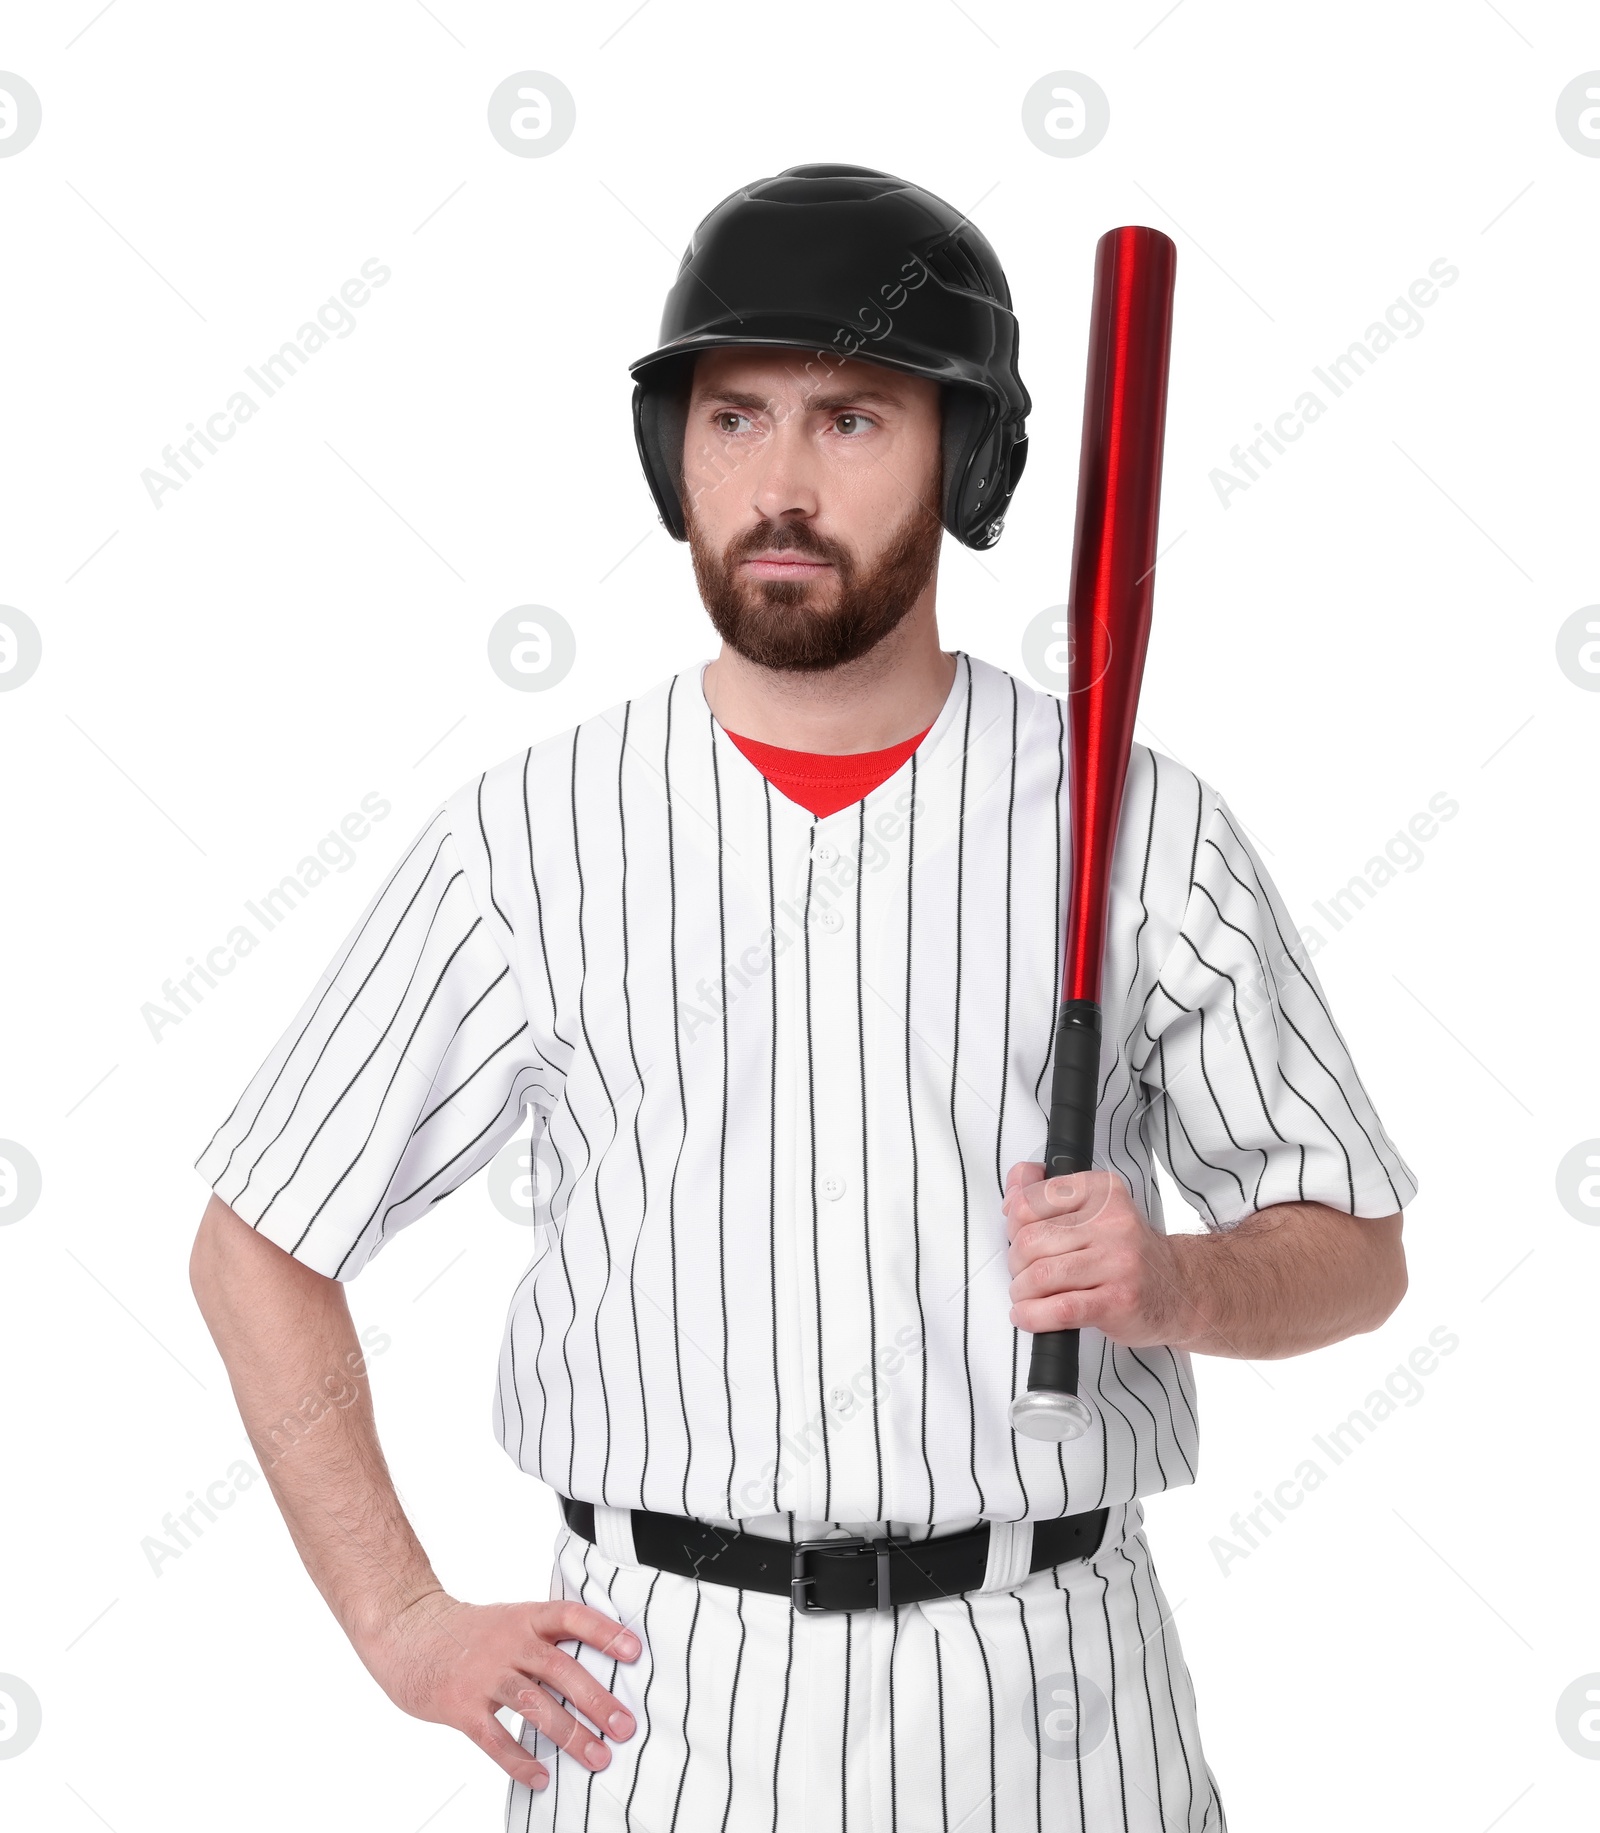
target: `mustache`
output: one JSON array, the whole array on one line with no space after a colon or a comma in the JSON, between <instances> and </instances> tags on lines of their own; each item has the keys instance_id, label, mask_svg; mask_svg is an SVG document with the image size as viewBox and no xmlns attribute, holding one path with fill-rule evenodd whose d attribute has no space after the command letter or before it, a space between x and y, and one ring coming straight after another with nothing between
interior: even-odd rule
<instances>
[{"instance_id":1,"label":"mustache","mask_svg":"<svg viewBox=\"0 0 1600 1833\"><path fill-rule=\"evenodd\" d=\"M786 523L755 526L731 542L727 551L728 561L735 562L764 552L791 552L798 557L836 562L844 557L837 544L825 541L808 530Z\"/></svg>"}]
</instances>

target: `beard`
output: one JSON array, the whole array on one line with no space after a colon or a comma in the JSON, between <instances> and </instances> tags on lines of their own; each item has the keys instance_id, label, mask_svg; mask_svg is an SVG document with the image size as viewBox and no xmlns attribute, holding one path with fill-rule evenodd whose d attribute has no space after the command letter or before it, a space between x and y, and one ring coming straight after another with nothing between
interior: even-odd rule
<instances>
[{"instance_id":1,"label":"beard","mask_svg":"<svg viewBox=\"0 0 1600 1833\"><path fill-rule=\"evenodd\" d=\"M884 640L910 612L936 569L942 532L940 518L919 497L870 568L862 569L850 549L799 524L764 521L733 538L719 556L688 508L685 518L696 582L713 625L728 646L755 665L788 672L815 672L835 668L863 656ZM831 563L834 573L807 580L762 579L740 573L743 559L768 550Z\"/></svg>"}]
</instances>

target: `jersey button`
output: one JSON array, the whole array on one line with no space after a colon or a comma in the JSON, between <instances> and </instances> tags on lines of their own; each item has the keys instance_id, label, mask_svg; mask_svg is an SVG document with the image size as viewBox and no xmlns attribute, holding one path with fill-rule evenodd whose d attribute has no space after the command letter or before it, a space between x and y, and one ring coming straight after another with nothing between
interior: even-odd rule
<instances>
[{"instance_id":1,"label":"jersey button","mask_svg":"<svg viewBox=\"0 0 1600 1833\"><path fill-rule=\"evenodd\" d=\"M829 933L837 933L843 926L844 919L838 910L830 905L821 909L817 919L820 927Z\"/></svg>"},{"instance_id":2,"label":"jersey button","mask_svg":"<svg viewBox=\"0 0 1600 1833\"><path fill-rule=\"evenodd\" d=\"M848 1411L852 1403L852 1395L848 1389L841 1386L833 1388L830 1392L829 1397L830 1404L836 1411L841 1412Z\"/></svg>"},{"instance_id":3,"label":"jersey button","mask_svg":"<svg viewBox=\"0 0 1600 1833\"><path fill-rule=\"evenodd\" d=\"M822 1181L821 1189L826 1198L832 1201L838 1201L845 1193L845 1184L842 1178L835 1176L829 1176Z\"/></svg>"},{"instance_id":4,"label":"jersey button","mask_svg":"<svg viewBox=\"0 0 1600 1833\"><path fill-rule=\"evenodd\" d=\"M838 850L831 842L823 841L816 844L811 853L813 861L825 868L830 868L838 862L839 856Z\"/></svg>"}]
</instances>

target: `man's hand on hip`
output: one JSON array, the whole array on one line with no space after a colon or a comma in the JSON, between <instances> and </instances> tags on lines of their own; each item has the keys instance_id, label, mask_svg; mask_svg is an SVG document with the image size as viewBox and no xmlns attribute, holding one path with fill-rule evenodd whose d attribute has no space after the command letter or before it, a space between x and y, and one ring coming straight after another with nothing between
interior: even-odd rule
<instances>
[{"instance_id":1,"label":"man's hand on hip","mask_svg":"<svg viewBox=\"0 0 1600 1833\"><path fill-rule=\"evenodd\" d=\"M401 1506L378 1439L365 1364L341 1283L295 1260L213 1195L202 1220L191 1259L192 1287L226 1365L250 1440L306 1567L366 1666L393 1701L412 1716L453 1726L469 1737L508 1774L531 1789L546 1787L549 1773L493 1716L500 1707L514 1710L593 1771L611 1760L600 1736L631 1737L636 1726L619 1701L556 1642L579 1641L626 1662L638 1658L640 1639L612 1618L573 1599L475 1607L444 1592ZM338 1371L339 1399L307 1417L301 1400L334 1392L328 1371Z\"/></svg>"},{"instance_id":2,"label":"man's hand on hip","mask_svg":"<svg viewBox=\"0 0 1600 1833\"><path fill-rule=\"evenodd\" d=\"M469 1605L439 1590L418 1598L381 1631L351 1638L363 1662L394 1703L416 1718L452 1726L470 1738L516 1781L536 1791L548 1785L549 1773L494 1717L498 1709L508 1706L592 1771L604 1769L612 1758L595 1729L620 1740L634 1735L633 1715L576 1660L555 1646L560 1640L578 1640L624 1662L638 1658L639 1637L600 1611L574 1600L484 1605Z\"/></svg>"},{"instance_id":3,"label":"man's hand on hip","mask_svg":"<svg viewBox=\"0 0 1600 1833\"><path fill-rule=\"evenodd\" d=\"M1025 1161L1011 1167L1003 1207L1010 1241L1011 1323L1033 1334L1062 1329L1093 1327L1117 1343L1137 1347L1167 1343L1182 1299L1172 1244L1140 1216L1125 1182L1116 1173L1098 1169L1045 1179L1043 1163Z\"/></svg>"}]
</instances>

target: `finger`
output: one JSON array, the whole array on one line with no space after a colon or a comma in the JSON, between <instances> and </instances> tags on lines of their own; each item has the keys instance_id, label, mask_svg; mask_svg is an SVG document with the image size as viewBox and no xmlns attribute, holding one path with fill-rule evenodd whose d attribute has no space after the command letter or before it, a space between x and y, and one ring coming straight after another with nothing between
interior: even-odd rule
<instances>
[{"instance_id":1,"label":"finger","mask_svg":"<svg viewBox=\"0 0 1600 1833\"><path fill-rule=\"evenodd\" d=\"M1002 1213L1009 1216L1017 1210L1021 1194L1040 1183L1045 1178L1046 1167L1040 1161L1021 1161L1013 1166L1007 1176L1004 1196L1001 1203Z\"/></svg>"},{"instance_id":2,"label":"finger","mask_svg":"<svg viewBox=\"0 0 1600 1833\"><path fill-rule=\"evenodd\" d=\"M1044 1297L1057 1292L1087 1291L1105 1282L1106 1268L1103 1257L1091 1252L1046 1255L1018 1272L1011 1281L1010 1296L1014 1303Z\"/></svg>"},{"instance_id":3,"label":"finger","mask_svg":"<svg viewBox=\"0 0 1600 1833\"><path fill-rule=\"evenodd\" d=\"M1009 1218L1017 1214L1018 1210L1023 1207L1023 1194L1043 1180L1045 1172L1044 1164L1033 1161L1023 1161L1013 1166L1007 1177L1005 1192L1001 1205L1002 1213Z\"/></svg>"},{"instance_id":4,"label":"finger","mask_svg":"<svg viewBox=\"0 0 1600 1833\"><path fill-rule=\"evenodd\" d=\"M1054 1207L1045 1196L1045 1179L1036 1179L1029 1183L1018 1182L1008 1193L1002 1203L1002 1213L1006 1221L1008 1238L1015 1239L1019 1231L1033 1221L1050 1218L1054 1213Z\"/></svg>"},{"instance_id":5,"label":"finger","mask_svg":"<svg viewBox=\"0 0 1600 1833\"><path fill-rule=\"evenodd\" d=\"M1008 1254L1008 1271L1015 1276L1042 1259L1083 1252L1092 1245L1092 1233L1084 1219L1055 1219L1022 1224L1014 1234Z\"/></svg>"},{"instance_id":6,"label":"finger","mask_svg":"<svg viewBox=\"0 0 1600 1833\"><path fill-rule=\"evenodd\" d=\"M1080 1329L1098 1324L1097 1288L1054 1292L1044 1296L1026 1298L1011 1305L1010 1322L1021 1330L1035 1335L1065 1329Z\"/></svg>"},{"instance_id":7,"label":"finger","mask_svg":"<svg viewBox=\"0 0 1600 1833\"><path fill-rule=\"evenodd\" d=\"M550 1693L524 1676L510 1677L491 1693L491 1698L517 1712L558 1747L596 1771L603 1769L611 1762L611 1754L594 1730L564 1709Z\"/></svg>"},{"instance_id":8,"label":"finger","mask_svg":"<svg viewBox=\"0 0 1600 1833\"><path fill-rule=\"evenodd\" d=\"M591 1720L596 1729L620 1738L631 1736L635 1728L633 1715L593 1674L574 1658L560 1650L546 1647L535 1650L523 1664L526 1674L543 1683Z\"/></svg>"},{"instance_id":9,"label":"finger","mask_svg":"<svg viewBox=\"0 0 1600 1833\"><path fill-rule=\"evenodd\" d=\"M1019 1186L1009 1194L1003 1206L1010 1220L1017 1224L1046 1219L1077 1210L1085 1204L1093 1172L1063 1174Z\"/></svg>"},{"instance_id":10,"label":"finger","mask_svg":"<svg viewBox=\"0 0 1600 1833\"><path fill-rule=\"evenodd\" d=\"M460 1728L513 1780L536 1792L545 1788L549 1781L549 1771L525 1747L509 1734L496 1718L491 1715L480 1721L476 1720Z\"/></svg>"},{"instance_id":11,"label":"finger","mask_svg":"<svg viewBox=\"0 0 1600 1833\"><path fill-rule=\"evenodd\" d=\"M630 1661L637 1658L642 1649L636 1633L598 1610L571 1599L555 1601L543 1608L533 1624L536 1636L551 1642L569 1639L581 1641L614 1658Z\"/></svg>"},{"instance_id":12,"label":"finger","mask_svg":"<svg viewBox=\"0 0 1600 1833\"><path fill-rule=\"evenodd\" d=\"M1104 1196L1104 1174L1091 1170L1062 1174L1043 1180L1034 1189L1037 1201L1043 1205L1045 1214L1073 1213L1098 1204Z\"/></svg>"},{"instance_id":13,"label":"finger","mask_svg":"<svg viewBox=\"0 0 1600 1833\"><path fill-rule=\"evenodd\" d=\"M1097 1169L1054 1176L1031 1187L1023 1194L1038 1219L1071 1215L1087 1220L1115 1214L1129 1201L1127 1186L1117 1174Z\"/></svg>"},{"instance_id":14,"label":"finger","mask_svg":"<svg viewBox=\"0 0 1600 1833\"><path fill-rule=\"evenodd\" d=\"M1007 1175L1005 1189L1008 1196L1015 1189L1040 1181L1044 1177L1045 1167L1041 1161L1022 1161L1013 1165Z\"/></svg>"}]
</instances>

